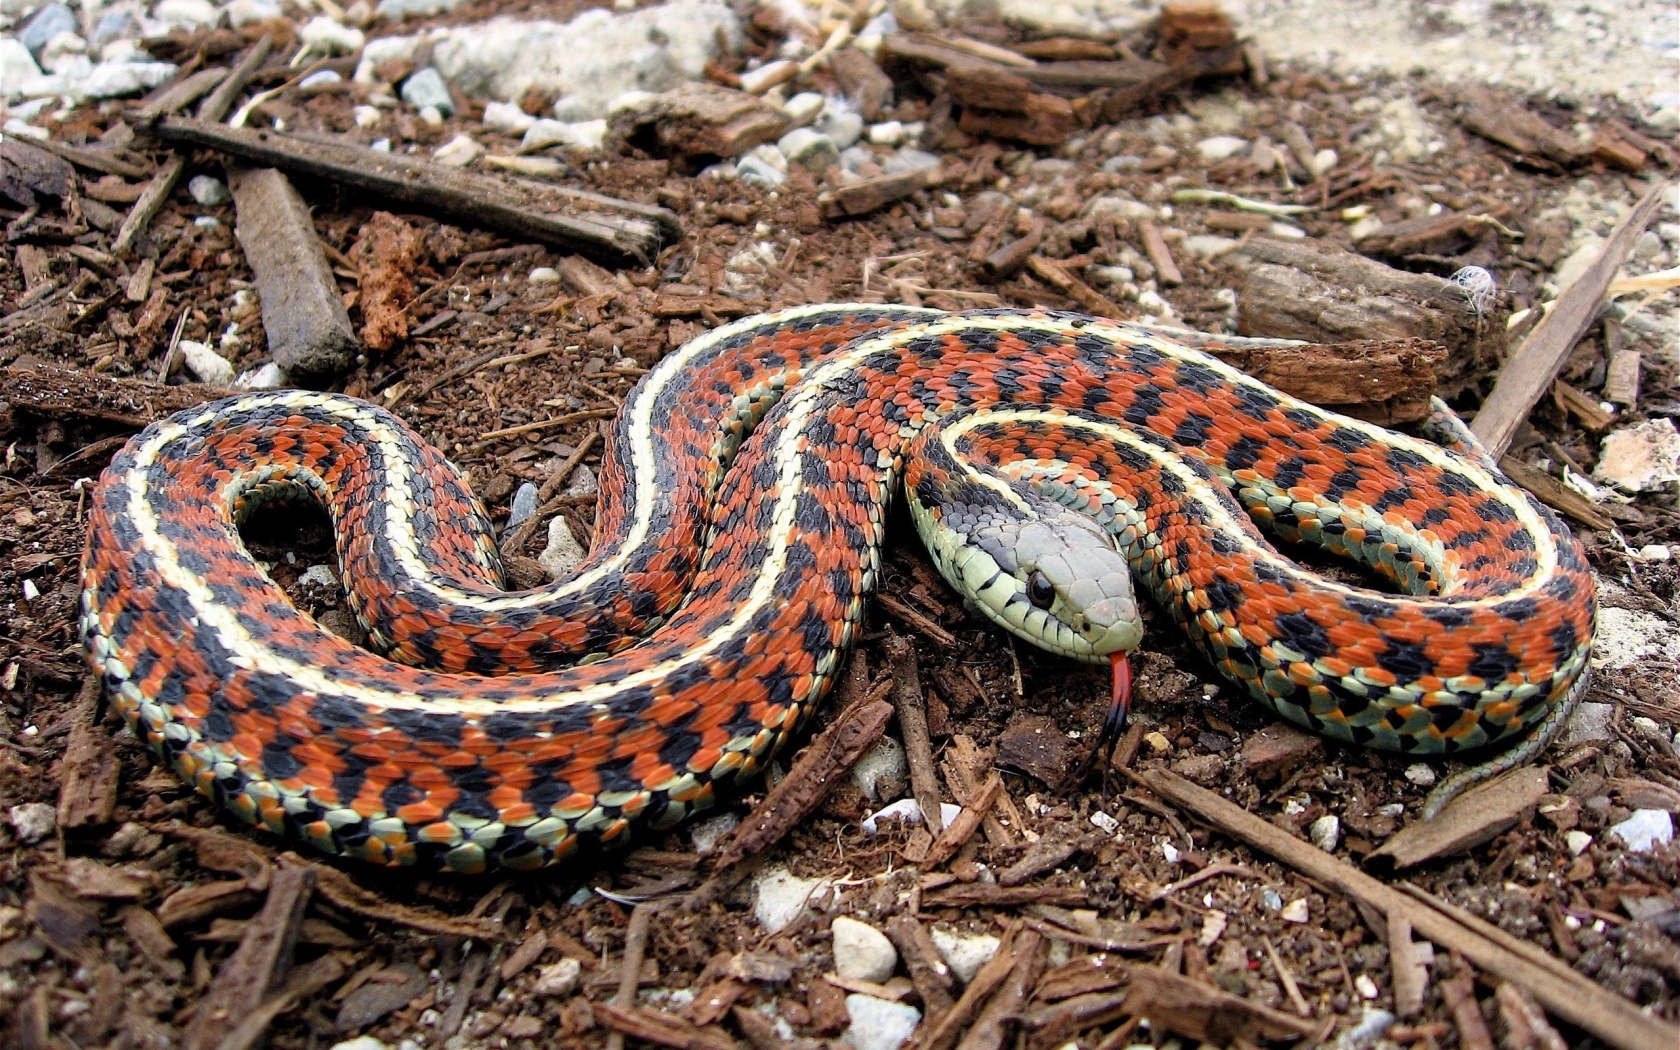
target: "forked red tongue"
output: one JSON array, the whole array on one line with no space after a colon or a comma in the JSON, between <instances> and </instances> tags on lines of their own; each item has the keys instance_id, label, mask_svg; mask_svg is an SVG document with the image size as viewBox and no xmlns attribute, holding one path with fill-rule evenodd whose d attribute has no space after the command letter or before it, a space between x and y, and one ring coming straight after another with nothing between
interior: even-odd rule
<instances>
[{"instance_id":1,"label":"forked red tongue","mask_svg":"<svg viewBox=\"0 0 1680 1050\"><path fill-rule=\"evenodd\" d=\"M1110 654L1112 670L1112 704L1107 721L1111 730L1116 732L1123 727L1128 716L1131 699L1132 684L1128 653L1123 651Z\"/></svg>"}]
</instances>

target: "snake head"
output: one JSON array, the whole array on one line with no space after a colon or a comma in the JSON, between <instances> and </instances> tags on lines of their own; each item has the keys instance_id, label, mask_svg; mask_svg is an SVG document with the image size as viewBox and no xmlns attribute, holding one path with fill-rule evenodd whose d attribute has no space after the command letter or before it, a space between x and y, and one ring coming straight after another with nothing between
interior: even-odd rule
<instances>
[{"instance_id":1,"label":"snake head","mask_svg":"<svg viewBox=\"0 0 1680 1050\"><path fill-rule=\"evenodd\" d=\"M969 483L938 489L908 490L913 518L943 577L992 621L1041 649L1086 662L1103 663L1134 648L1141 641L1142 627L1128 563L1110 535L1091 519L1041 495L1024 484L997 486Z\"/></svg>"}]
</instances>

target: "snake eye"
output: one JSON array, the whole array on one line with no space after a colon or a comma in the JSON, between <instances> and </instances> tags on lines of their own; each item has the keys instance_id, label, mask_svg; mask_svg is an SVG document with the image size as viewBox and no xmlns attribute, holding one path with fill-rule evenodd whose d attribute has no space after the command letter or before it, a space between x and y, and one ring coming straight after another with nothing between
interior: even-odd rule
<instances>
[{"instance_id":1,"label":"snake eye","mask_svg":"<svg viewBox=\"0 0 1680 1050\"><path fill-rule=\"evenodd\" d=\"M1053 604L1055 597L1054 587L1047 577L1041 572L1035 572L1029 580L1027 587L1027 596L1032 604L1041 609L1047 609Z\"/></svg>"}]
</instances>

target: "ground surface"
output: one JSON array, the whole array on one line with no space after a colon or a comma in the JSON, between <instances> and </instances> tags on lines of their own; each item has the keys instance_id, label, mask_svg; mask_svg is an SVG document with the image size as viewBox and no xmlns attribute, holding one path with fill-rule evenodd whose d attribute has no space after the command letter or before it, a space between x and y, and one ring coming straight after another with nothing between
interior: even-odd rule
<instances>
[{"instance_id":1,"label":"ground surface","mask_svg":"<svg viewBox=\"0 0 1680 1050\"><path fill-rule=\"evenodd\" d=\"M635 155L578 163L573 185L677 209L689 236L613 294L589 298L526 280L532 269L560 261L547 250L409 215L422 237L414 337L347 376L341 389L385 401L464 467L499 521L521 481L545 482L588 436L591 421L484 441L482 435L577 410L616 406L640 371L708 320L656 318L638 289L732 297L747 312L803 302L873 300L942 306L1071 305L1031 277L993 278L969 260L979 194L1005 188L1049 223L1044 254L1141 268L1139 254L1092 243L1079 218L1092 197L1114 195L1156 206L1159 223L1190 236L1209 233L1207 205L1160 210L1174 188L1206 185L1268 200L1333 205L1290 220L1314 238L1349 245L1341 208L1365 206L1391 222L1430 211L1510 208L1505 224L1526 237L1481 237L1452 257L1415 263L1444 273L1471 262L1495 270L1514 310L1529 306L1580 235L1605 232L1645 183L1617 172L1536 169L1460 129L1428 80L1357 84L1283 67L1265 87L1237 80L1167 97L1148 115L1096 130L1062 153L954 140L939 146L952 177L940 191L838 226L818 217L815 181L798 176L776 193L749 182L683 177L663 161ZM643 1000L679 1013L731 971L717 960L743 954L784 960L786 974L732 992L801 1038L834 1036L829 915L840 911L878 922L915 910L934 929L986 934L1021 916L1159 941L1134 953L1148 962L1179 951L1186 972L1267 1004L1291 1010L1290 980L1312 1016L1352 1026L1367 1006L1393 1009L1394 984L1383 937L1344 897L1164 811L1133 786L1105 796L1094 781L1069 790L1011 771L1004 780L1024 837L1103 827L1096 841L1031 882L1047 905L940 906L937 890L980 885L1024 854L1022 837L980 838L936 873L904 866L911 835L867 836L858 819L878 804L845 784L765 861L838 888L817 894L818 912L770 934L752 908L751 884L700 912L661 916L647 944ZM87 834L23 843L12 826L0 831L0 1008L20 1045L173 1046L262 899L277 844L233 824L155 765L125 727L103 723L122 768L114 821ZM1630 560L1625 550L1680 541L1672 487L1613 509L1623 537L1584 533L1616 622L1646 631L1643 651L1610 651L1588 697L1607 718L1547 754L1552 804L1471 851L1412 871L1411 880L1553 953L1668 1020L1680 1020L1680 947L1651 920L1680 901L1680 845L1635 854L1605 830L1640 808L1680 808L1680 763L1670 742L1680 718L1680 684L1664 636L1678 612L1675 562ZM304 927L298 959L338 956L349 976L309 995L273 1023L270 1046L320 1047L362 1032L393 1046L602 1045L607 1036L588 1006L616 988L628 908L586 886L632 895L698 882L692 836L679 830L600 866L509 880L415 877L344 867L366 896L321 892ZM94 475L123 431L13 416L0 483L0 618L0 809L57 801L83 667L73 631L81 525L77 478ZM1331 745L1279 776L1248 767L1243 749L1274 720L1235 695L1151 614L1135 717L1150 731L1133 768L1169 767L1302 834L1325 814L1340 819L1336 855L1358 863L1412 818L1425 790L1411 760ZM915 641L937 749L965 734L985 749L1051 727L1059 748L1077 755L1104 715L1101 676L1003 645L936 580L900 522L882 590L914 615L876 609L862 650L870 668L886 667L880 640L889 629ZM203 207L179 193L157 222L150 249L168 305L153 316L121 295L128 274L52 251L59 274L85 273L84 300L113 296L107 313L77 332L34 327L0 341L0 364L61 363L123 375L154 375L179 317L180 337L222 344L241 368L262 363L264 341L228 206ZM1238 160L1212 165L1193 146L1210 135L1261 131L1288 118L1340 158L1326 182L1290 191ZM1158 290L1184 323L1213 330L1229 324L1233 274L1173 242L1185 282ZM320 522L306 515L259 522L250 539L284 585L331 554ZM1616 426L1677 411L1671 318L1620 332L1646 349L1642 400ZM1600 436L1547 403L1514 449L1521 460L1593 464ZM357 289L355 245L375 203L304 184L348 292ZM1436 981L1420 1013L1389 1034L1401 1046L1463 1045ZM344 96L281 99L292 125L357 135ZM1603 384L1603 334L1595 328L1565 374L1588 392ZM120 113L86 108L58 130L70 142L100 137ZM553 967L565 956L584 962L582 995L551 995ZM1242 867L1157 901L1154 890L1221 862ZM495 348L525 359L433 382ZM454 132L407 120L398 140L435 146ZM0 277L7 300L24 295L24 276L6 259ZM564 513L586 540L593 508L579 500ZM490 936L467 937L450 920L488 921ZM911 95L894 115L923 120L927 103ZM337 602L330 592L299 597L321 616ZM1103 161L1128 154L1143 163L1104 173ZM1078 1045L1097 1046L1110 1023L1087 1030ZM1674 241L1646 262L1673 266ZM1539 107L1564 128L1575 113ZM1485 375L1460 398L1472 410Z\"/></svg>"}]
</instances>

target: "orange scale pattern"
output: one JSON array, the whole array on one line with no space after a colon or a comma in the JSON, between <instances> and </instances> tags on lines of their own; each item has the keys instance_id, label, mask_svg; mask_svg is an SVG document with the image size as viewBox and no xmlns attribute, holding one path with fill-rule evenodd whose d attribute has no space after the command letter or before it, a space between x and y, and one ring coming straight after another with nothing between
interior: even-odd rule
<instances>
[{"instance_id":1,"label":"orange scale pattern","mask_svg":"<svg viewBox=\"0 0 1680 1050\"><path fill-rule=\"evenodd\" d=\"M83 631L90 659L137 730L195 786L241 817L321 849L388 865L527 870L695 813L761 765L829 689L875 583L885 513L912 443L965 413L1054 409L1067 423L988 423L967 433L962 453L975 468L1017 477L1025 464L1114 530L1140 582L1186 629L1214 666L1287 716L1329 734L1395 750L1454 751L1522 734L1575 693L1593 628L1594 598L1579 545L1555 519L1480 470L1474 449L1435 450L1301 405L1199 354L1214 338L1028 311L945 316L893 307L825 306L738 323L677 351L629 399L604 464L595 544L574 577L522 595L498 591L491 529L459 474L392 416L348 397L300 392L248 395L182 414L141 434L113 462L95 494L84 570ZM332 514L350 603L390 658L353 647L295 611L239 545L235 525L255 507L305 491ZM1398 596L1329 585L1272 549L1255 522L1345 555L1413 592ZM951 487L917 460L911 478Z\"/></svg>"}]
</instances>

